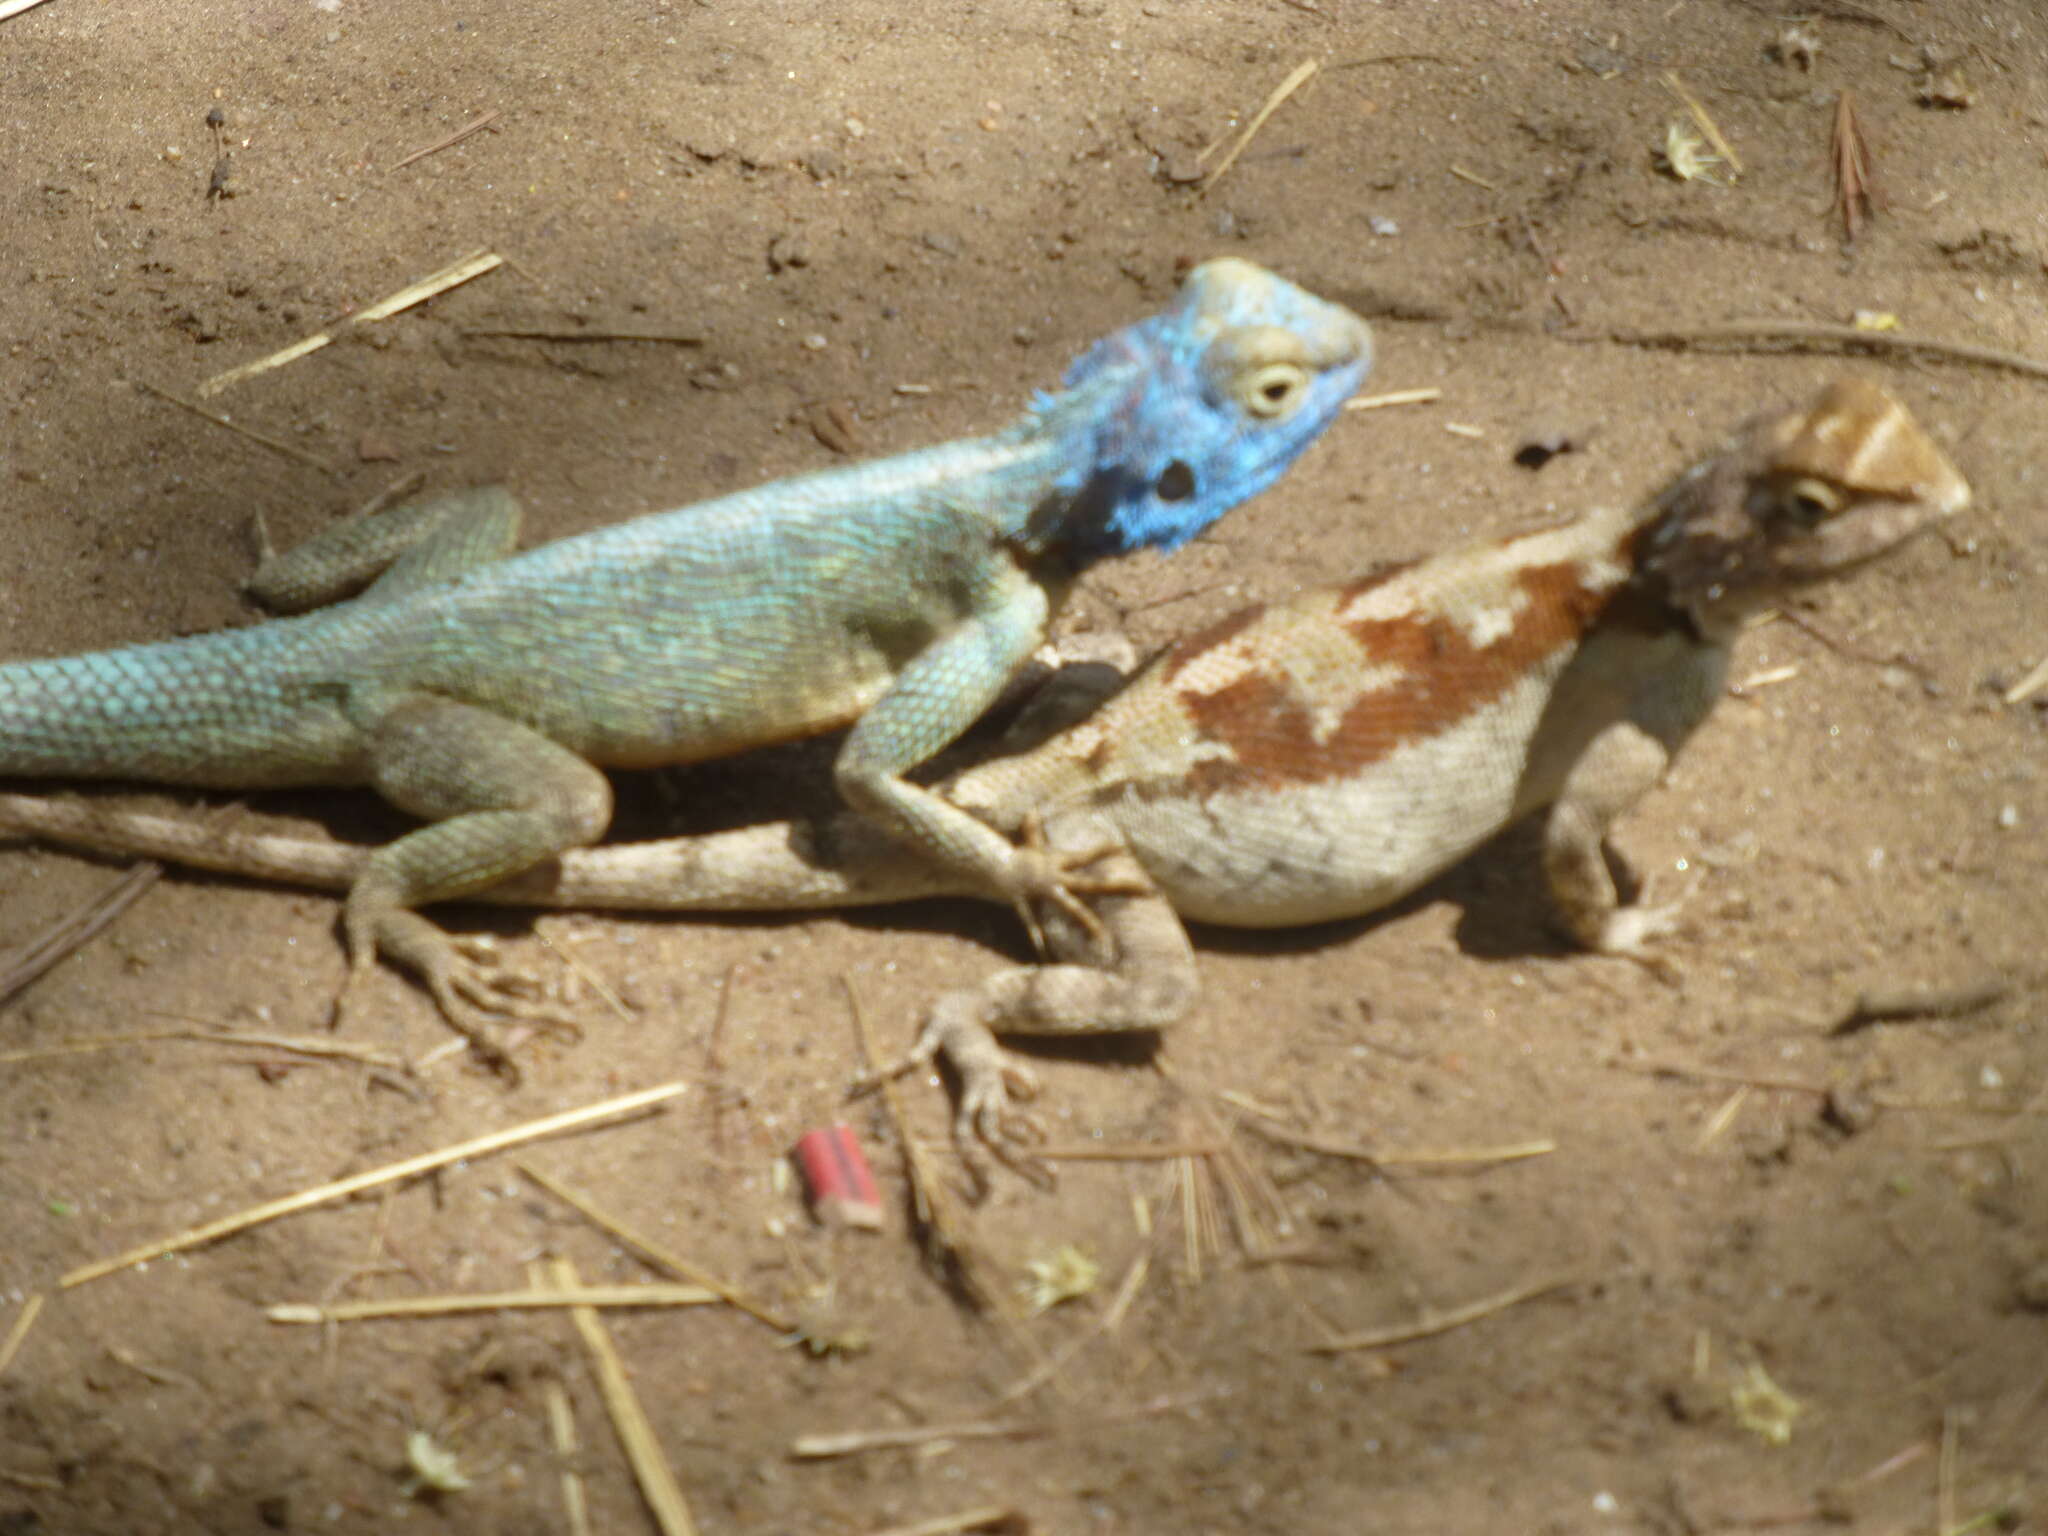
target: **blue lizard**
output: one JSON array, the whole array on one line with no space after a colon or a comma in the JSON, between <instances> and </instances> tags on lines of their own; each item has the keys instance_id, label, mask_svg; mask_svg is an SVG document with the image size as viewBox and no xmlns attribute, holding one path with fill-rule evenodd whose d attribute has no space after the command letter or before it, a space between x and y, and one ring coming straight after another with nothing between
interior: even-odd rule
<instances>
[{"instance_id":1,"label":"blue lizard","mask_svg":"<svg viewBox=\"0 0 2048 1536\"><path fill-rule=\"evenodd\" d=\"M499 487L417 504L344 524L260 569L251 587L274 606L299 609L364 590L324 611L189 639L0 667L0 774L148 780L225 789L364 784L429 824L378 849L353 883L343 913L354 978L379 954L417 973L450 1023L489 1054L493 1019L535 1011L503 975L413 909L487 887L604 834L613 806L604 769L690 762L852 725L836 761L835 780L847 803L934 862L1023 912L1043 898L1079 913L1066 860L1011 839L903 776L970 726L1039 642L1073 579L1098 560L1148 547L1171 550L1271 483L1331 422L1371 366L1371 332L1362 320L1246 262L1220 259L1197 267L1168 309L1099 341L1070 367L1064 386L1003 431L860 465L807 474L513 554L518 508Z\"/></svg>"}]
</instances>

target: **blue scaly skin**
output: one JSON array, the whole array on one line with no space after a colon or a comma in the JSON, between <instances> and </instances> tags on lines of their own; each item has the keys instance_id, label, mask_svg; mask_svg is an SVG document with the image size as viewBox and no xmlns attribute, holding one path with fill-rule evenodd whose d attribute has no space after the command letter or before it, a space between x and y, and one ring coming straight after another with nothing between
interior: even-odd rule
<instances>
[{"instance_id":1,"label":"blue scaly skin","mask_svg":"<svg viewBox=\"0 0 2048 1536\"><path fill-rule=\"evenodd\" d=\"M1330 423L1371 367L1371 335L1363 320L1241 260L1199 266L1168 309L1099 341L1069 368L1064 387L998 434L785 480L512 555L518 512L496 487L344 524L260 569L251 590L276 607L301 608L362 592L324 611L187 640L0 667L0 775L144 780L224 789L366 785L430 824L378 849L352 884L343 916L355 976L380 954L417 973L450 1023L497 1061L490 1024L536 1013L516 983L412 909L488 887L604 833L613 805L603 769L691 762L852 725L834 770L847 803L938 866L1024 912L1039 899L1084 916L1063 858L1023 846L902 776L965 731L1039 643L1074 577L1099 560L1144 548L1173 549L1273 482Z\"/></svg>"}]
</instances>

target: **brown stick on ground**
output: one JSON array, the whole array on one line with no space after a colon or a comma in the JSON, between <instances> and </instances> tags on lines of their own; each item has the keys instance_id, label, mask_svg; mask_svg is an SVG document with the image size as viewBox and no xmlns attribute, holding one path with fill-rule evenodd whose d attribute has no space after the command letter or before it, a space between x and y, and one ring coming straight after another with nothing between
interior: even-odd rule
<instances>
[{"instance_id":1,"label":"brown stick on ground","mask_svg":"<svg viewBox=\"0 0 2048 1536\"><path fill-rule=\"evenodd\" d=\"M93 939L134 903L164 873L164 866L151 860L135 864L91 901L57 923L11 957L0 974L0 1004L8 1000Z\"/></svg>"},{"instance_id":2,"label":"brown stick on ground","mask_svg":"<svg viewBox=\"0 0 2048 1536\"><path fill-rule=\"evenodd\" d=\"M1607 343L1648 347L1722 347L1742 351L1826 350L1905 354L1978 365L2048 379L2048 363L2014 352L1974 344L1893 332L1864 331L1842 323L1797 321L1739 321L1678 328L1642 328L1616 327L1578 332L1561 331L1553 333L1558 339L1580 344Z\"/></svg>"},{"instance_id":3,"label":"brown stick on ground","mask_svg":"<svg viewBox=\"0 0 2048 1536\"><path fill-rule=\"evenodd\" d=\"M1414 1323L1351 1333L1311 1347L1312 1352L1330 1354L1406 1342L1451 1331L1577 1283L1576 1277L1559 1277L1514 1288L1485 1299L1441 1312L1434 1312Z\"/></svg>"},{"instance_id":4,"label":"brown stick on ground","mask_svg":"<svg viewBox=\"0 0 2048 1536\"><path fill-rule=\"evenodd\" d=\"M319 457L282 440L241 425L188 399L146 381L136 380L136 387L144 392L190 412L216 425L319 470L331 476L337 476L341 473L336 467Z\"/></svg>"},{"instance_id":5,"label":"brown stick on ground","mask_svg":"<svg viewBox=\"0 0 2048 1536\"><path fill-rule=\"evenodd\" d=\"M1846 240L1854 242L1864 221L1873 215L1882 200L1873 178L1868 142L1862 132L1849 91L1838 92L1832 125L1830 149L1837 205L1842 217Z\"/></svg>"},{"instance_id":6,"label":"brown stick on ground","mask_svg":"<svg viewBox=\"0 0 2048 1536\"><path fill-rule=\"evenodd\" d=\"M1876 1023L1921 1018L1948 1018L1975 1012L2000 1002L2011 989L1999 978L1989 977L1962 984L1924 988L1869 989L1858 994L1830 1023L1827 1033L1831 1036L1844 1036Z\"/></svg>"},{"instance_id":7,"label":"brown stick on ground","mask_svg":"<svg viewBox=\"0 0 2048 1536\"><path fill-rule=\"evenodd\" d=\"M501 111L493 109L435 142L404 157L393 164L392 170L399 169L454 145L500 119Z\"/></svg>"},{"instance_id":8,"label":"brown stick on ground","mask_svg":"<svg viewBox=\"0 0 2048 1536\"><path fill-rule=\"evenodd\" d=\"M797 1332L798 1323L777 1313L746 1292L660 1246L610 1215L578 1190L523 1161L514 1166L527 1179L571 1207L616 1240L639 1253L648 1262L687 1281L711 1291L730 1304L785 1335Z\"/></svg>"},{"instance_id":9,"label":"brown stick on ground","mask_svg":"<svg viewBox=\"0 0 2048 1536\"><path fill-rule=\"evenodd\" d=\"M529 340L562 343L642 342L689 346L703 345L708 340L706 333L653 330L617 329L583 330L559 327L515 326L464 327L460 333L468 338Z\"/></svg>"}]
</instances>

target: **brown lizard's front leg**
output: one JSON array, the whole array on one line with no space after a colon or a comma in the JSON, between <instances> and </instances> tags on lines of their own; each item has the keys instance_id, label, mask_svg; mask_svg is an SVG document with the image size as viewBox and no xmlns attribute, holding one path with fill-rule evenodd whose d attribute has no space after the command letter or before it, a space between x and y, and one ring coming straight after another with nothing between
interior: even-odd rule
<instances>
[{"instance_id":1,"label":"brown lizard's front leg","mask_svg":"<svg viewBox=\"0 0 2048 1536\"><path fill-rule=\"evenodd\" d=\"M1588 950L1650 962L1645 943L1674 930L1677 905L1622 907L1604 855L1604 841L1617 820L1660 782L1671 758L1666 745L1634 723L1625 719L1600 732L1572 767L1549 814L1543 841L1543 868L1558 915L1571 937Z\"/></svg>"}]
</instances>

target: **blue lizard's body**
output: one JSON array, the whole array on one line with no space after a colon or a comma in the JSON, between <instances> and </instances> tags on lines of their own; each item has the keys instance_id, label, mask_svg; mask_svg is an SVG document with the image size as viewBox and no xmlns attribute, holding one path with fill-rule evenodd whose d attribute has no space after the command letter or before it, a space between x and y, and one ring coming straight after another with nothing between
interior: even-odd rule
<instances>
[{"instance_id":1,"label":"blue lizard's body","mask_svg":"<svg viewBox=\"0 0 2048 1536\"><path fill-rule=\"evenodd\" d=\"M856 807L934 858L1014 901L1061 894L1059 872L901 776L973 722L1037 643L1073 575L1104 556L1180 544L1277 477L1328 424L1370 367L1370 335L1361 320L1241 261L1199 267L1173 306L1096 344L1070 368L1066 386L998 434L793 478L508 556L517 512L503 492L484 491L343 526L260 572L258 586L297 607L377 577L354 601L245 630L0 668L0 774L145 779L223 788L366 784L435 823L382 849L350 897L349 936L360 958L379 948L419 968L453 1018L465 985L442 937L410 908L482 886L603 833L610 791L596 768L694 761L854 723L837 768L841 789Z\"/></svg>"}]
</instances>

